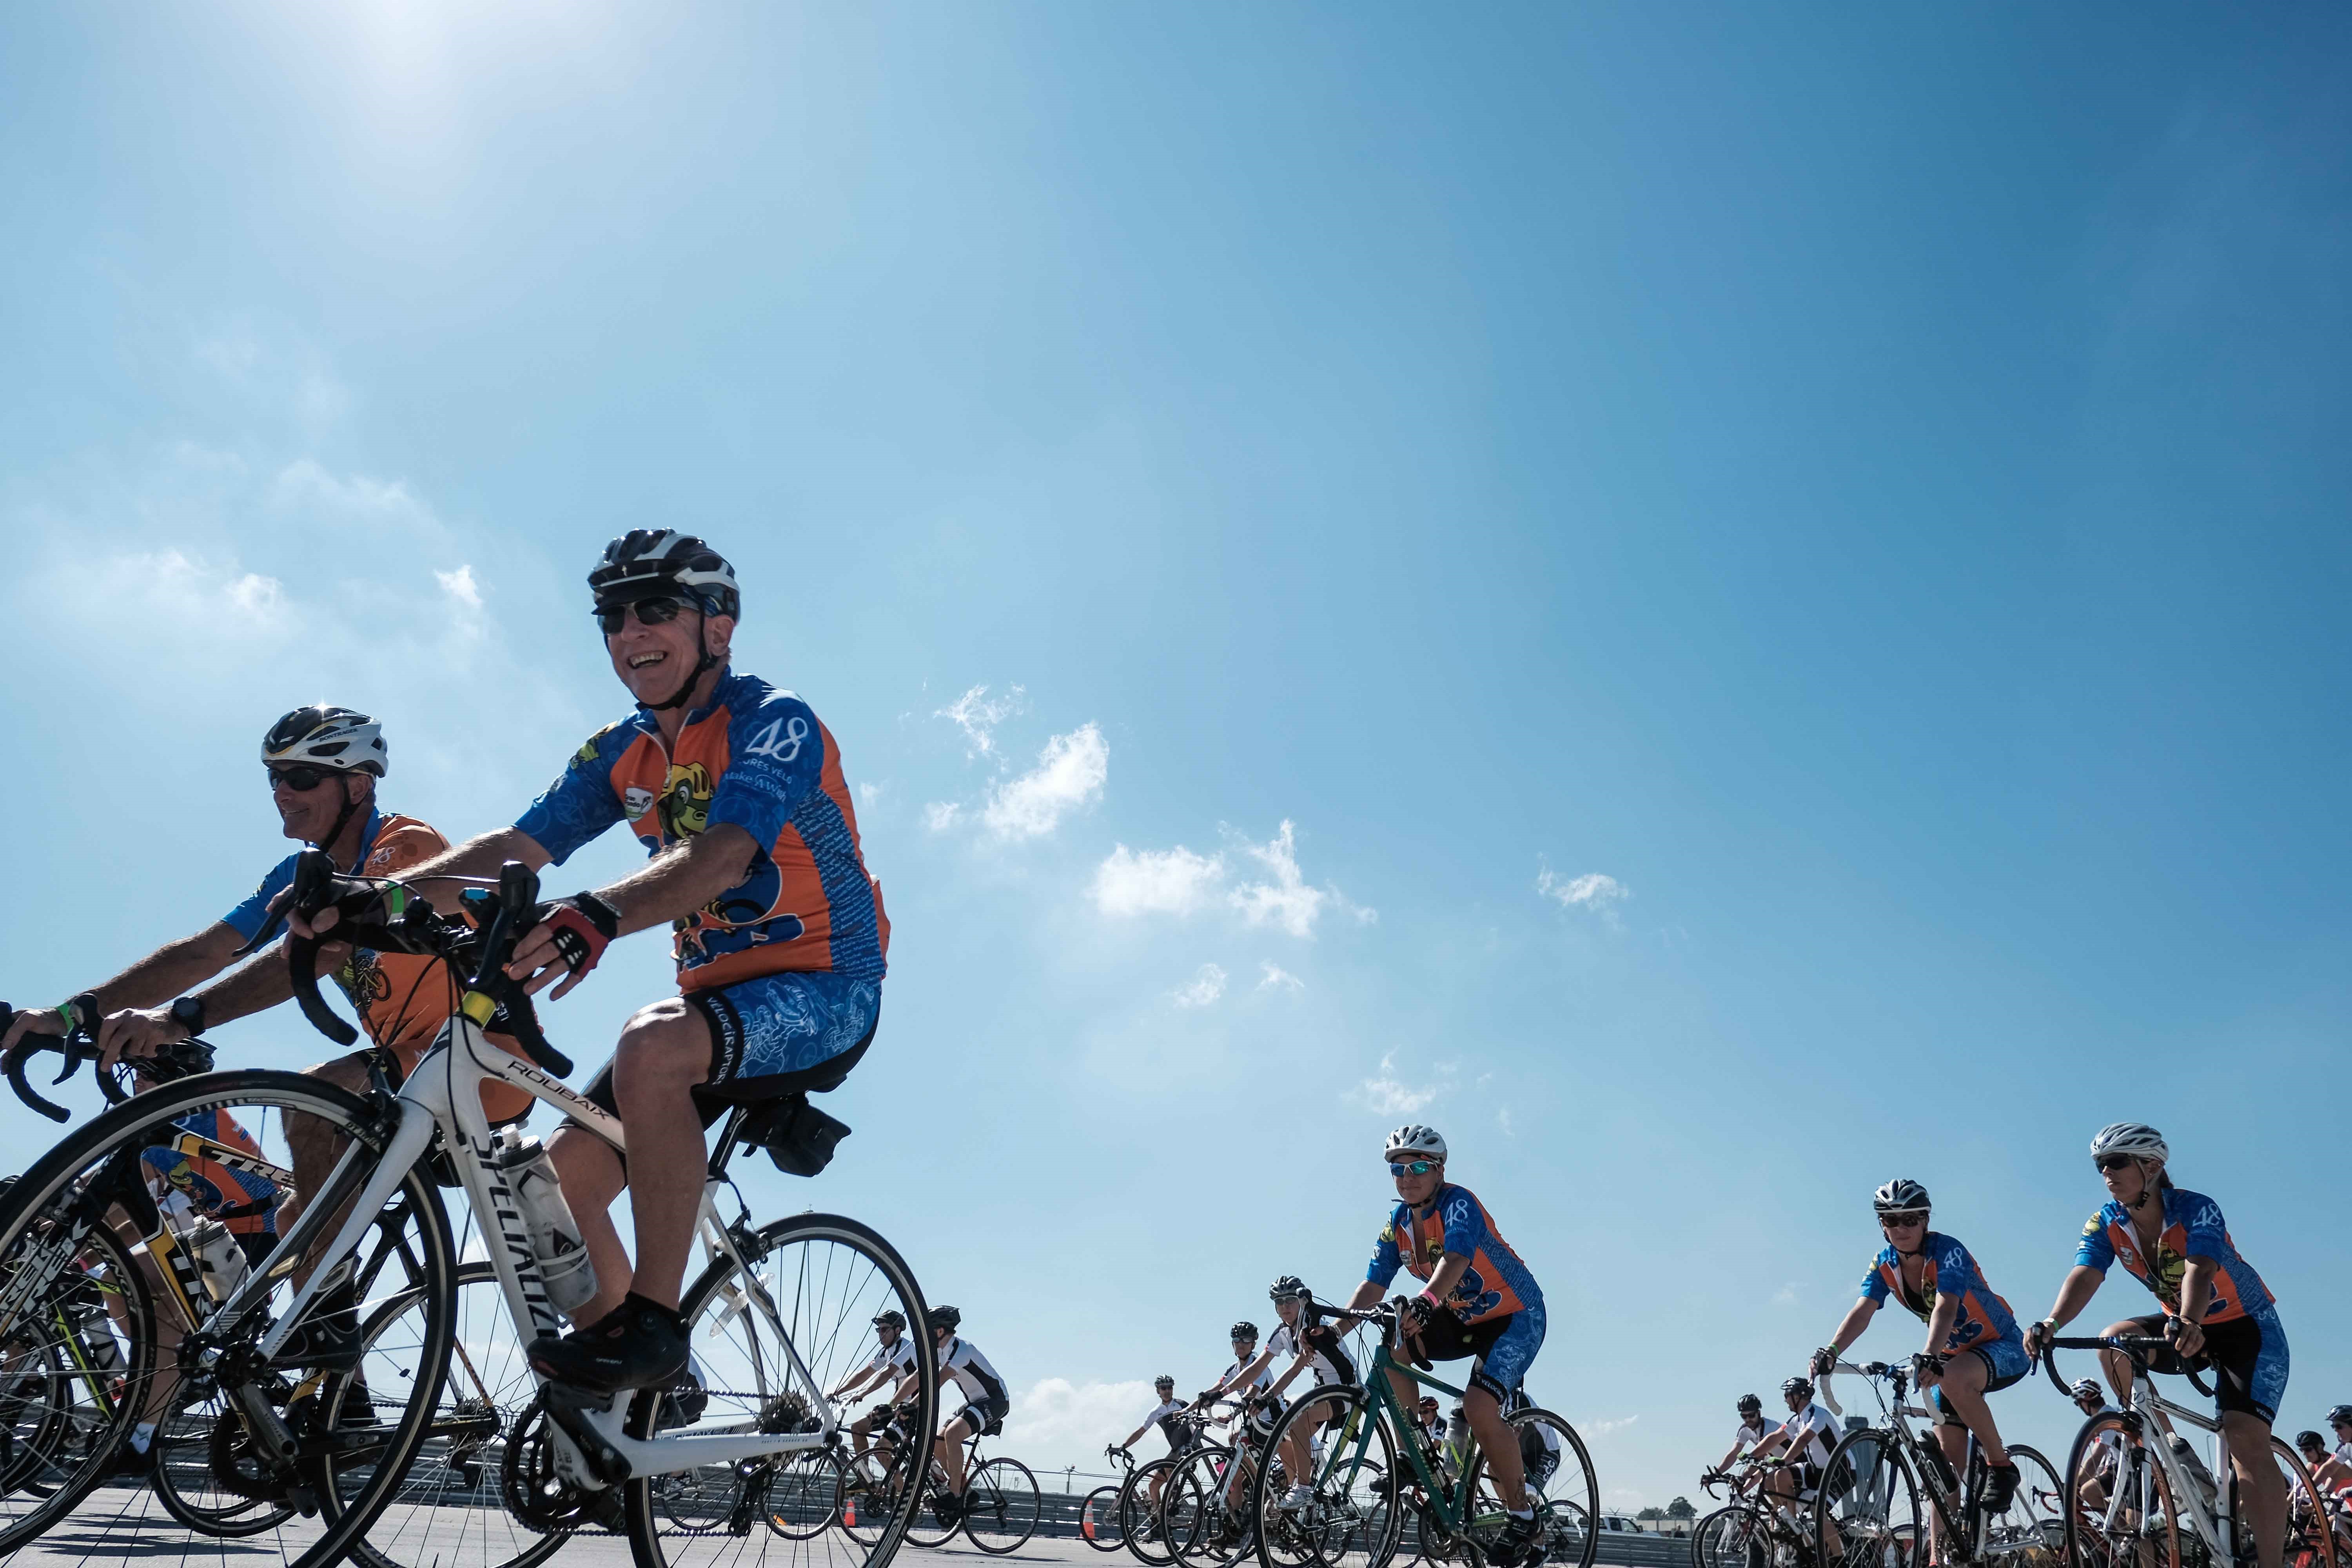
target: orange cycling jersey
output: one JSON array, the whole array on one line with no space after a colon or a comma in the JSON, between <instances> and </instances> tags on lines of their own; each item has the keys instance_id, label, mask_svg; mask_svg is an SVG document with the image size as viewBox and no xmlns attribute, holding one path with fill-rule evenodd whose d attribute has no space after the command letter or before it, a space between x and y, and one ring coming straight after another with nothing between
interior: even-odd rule
<instances>
[{"instance_id":1,"label":"orange cycling jersey","mask_svg":"<svg viewBox=\"0 0 2352 1568\"><path fill-rule=\"evenodd\" d=\"M1391 1221L1379 1236L1366 1278L1385 1289L1402 1267L1421 1281L1430 1280L1448 1252L1469 1259L1469 1266L1444 1304L1466 1325L1542 1305L1542 1295L1530 1272L1496 1230L1482 1203L1465 1188L1447 1183L1437 1190L1427 1207L1418 1212L1405 1203L1396 1204Z\"/></svg>"},{"instance_id":2,"label":"orange cycling jersey","mask_svg":"<svg viewBox=\"0 0 2352 1568\"><path fill-rule=\"evenodd\" d=\"M357 949L333 976L352 1005L367 1035L398 1061L404 1074L413 1072L454 1011L462 988L441 960L416 955ZM355 876L391 878L448 849L448 842L435 828L415 818L372 809L362 834ZM291 881L299 856L289 856L270 872L253 895L223 919L250 942L279 923L268 914L268 905ZM529 1110L532 1097L506 1083L486 1083L481 1090L485 1110L492 1122L512 1120ZM491 1035L488 1038L512 1052L514 1045L504 1036Z\"/></svg>"},{"instance_id":3,"label":"orange cycling jersey","mask_svg":"<svg viewBox=\"0 0 2352 1568\"><path fill-rule=\"evenodd\" d=\"M2075 1265L2105 1271L2118 1259L2152 1291L2166 1313L2178 1316L2188 1258L2202 1256L2215 1262L2210 1301L2201 1321L2209 1325L2270 1312L2274 1300L2262 1279L2238 1253L2218 1205L2210 1197L2173 1186L2161 1189L2162 1224L2153 1258L2142 1248L2131 1217L2122 1205L2111 1199L2084 1225Z\"/></svg>"}]
</instances>

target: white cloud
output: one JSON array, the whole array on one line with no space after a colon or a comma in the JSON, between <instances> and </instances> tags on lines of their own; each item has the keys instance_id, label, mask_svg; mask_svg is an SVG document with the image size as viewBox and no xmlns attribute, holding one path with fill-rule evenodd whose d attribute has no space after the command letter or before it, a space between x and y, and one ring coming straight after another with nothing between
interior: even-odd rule
<instances>
[{"instance_id":1,"label":"white cloud","mask_svg":"<svg viewBox=\"0 0 2352 1568\"><path fill-rule=\"evenodd\" d=\"M1133 851L1122 843L1097 868L1090 891L1098 910L1106 915L1130 916L1147 913L1188 914L1202 907L1224 871L1223 856L1202 857L1180 845L1166 851Z\"/></svg>"},{"instance_id":2,"label":"white cloud","mask_svg":"<svg viewBox=\"0 0 2352 1568\"><path fill-rule=\"evenodd\" d=\"M272 489L272 500L281 507L306 507L375 526L394 525L441 537L446 531L432 510L412 494L404 482L378 480L362 475L337 476L307 457L287 465L278 475Z\"/></svg>"},{"instance_id":3,"label":"white cloud","mask_svg":"<svg viewBox=\"0 0 2352 1568\"><path fill-rule=\"evenodd\" d=\"M475 610L480 609L483 602L479 587L469 564L462 564L454 572L435 571L434 575L443 592L464 606Z\"/></svg>"},{"instance_id":4,"label":"white cloud","mask_svg":"<svg viewBox=\"0 0 2352 1568\"><path fill-rule=\"evenodd\" d=\"M857 785L857 789L860 805L868 811L872 810L883 795L887 781L878 782L862 782Z\"/></svg>"},{"instance_id":5,"label":"white cloud","mask_svg":"<svg viewBox=\"0 0 2352 1568\"><path fill-rule=\"evenodd\" d=\"M1027 710L1025 689L1014 684L1001 699L988 699L989 686L982 684L971 687L954 703L934 712L933 717L950 719L963 731L971 755L988 755L993 752L992 730L1004 720Z\"/></svg>"},{"instance_id":6,"label":"white cloud","mask_svg":"<svg viewBox=\"0 0 2352 1568\"><path fill-rule=\"evenodd\" d=\"M1248 925L1275 924L1293 936L1310 937L1327 904L1366 924L1377 920L1377 911L1352 904L1334 888L1318 888L1306 883L1296 856L1294 824L1286 818L1280 823L1276 836L1264 846L1244 844L1244 852L1272 872L1272 881L1241 884L1228 897Z\"/></svg>"},{"instance_id":7,"label":"white cloud","mask_svg":"<svg viewBox=\"0 0 2352 1568\"><path fill-rule=\"evenodd\" d=\"M1431 1104L1443 1091L1444 1084L1434 1083L1415 1087L1404 1083L1395 1074L1393 1051L1381 1058L1377 1076L1361 1082L1353 1096L1368 1109L1381 1115L1410 1115Z\"/></svg>"},{"instance_id":8,"label":"white cloud","mask_svg":"<svg viewBox=\"0 0 2352 1568\"><path fill-rule=\"evenodd\" d=\"M926 828L934 833L943 833L951 828L961 817L962 808L959 804L950 802L929 802L923 806L922 818Z\"/></svg>"},{"instance_id":9,"label":"white cloud","mask_svg":"<svg viewBox=\"0 0 2352 1568\"><path fill-rule=\"evenodd\" d=\"M281 637L292 630L296 616L278 579L193 558L177 549L122 552L99 560L90 604L103 605L107 616L156 633L201 635L207 645L226 635L240 639Z\"/></svg>"},{"instance_id":10,"label":"white cloud","mask_svg":"<svg viewBox=\"0 0 2352 1568\"><path fill-rule=\"evenodd\" d=\"M1770 1304L1778 1306L1794 1305L1798 1299L1798 1290L1795 1281L1785 1283L1770 1297Z\"/></svg>"},{"instance_id":11,"label":"white cloud","mask_svg":"<svg viewBox=\"0 0 2352 1568\"><path fill-rule=\"evenodd\" d=\"M1150 1384L1142 1381L1076 1384L1065 1378L1050 1377L1014 1395L1013 1409L1005 1418L1002 1447L1021 1454L1041 1471L1042 1485L1057 1460L1065 1462L1098 1458L1104 1442L1125 1435L1157 1402ZM1058 1486L1061 1477L1052 1475L1050 1481Z\"/></svg>"},{"instance_id":12,"label":"white cloud","mask_svg":"<svg viewBox=\"0 0 2352 1568\"><path fill-rule=\"evenodd\" d=\"M1600 1436L1604 1436L1628 1428L1639 1421L1639 1414L1620 1418L1598 1420L1581 1424L1580 1430Z\"/></svg>"},{"instance_id":13,"label":"white cloud","mask_svg":"<svg viewBox=\"0 0 2352 1568\"><path fill-rule=\"evenodd\" d=\"M1299 977L1284 970L1271 961L1264 961L1261 965L1263 977L1255 989L1262 990L1276 988L1293 991L1304 990L1305 983Z\"/></svg>"},{"instance_id":14,"label":"white cloud","mask_svg":"<svg viewBox=\"0 0 2352 1568\"><path fill-rule=\"evenodd\" d=\"M1173 1001L1180 1007L1195 1008L1209 1005L1222 997L1226 986L1228 973L1220 966L1213 962L1202 965L1191 981L1171 994Z\"/></svg>"},{"instance_id":15,"label":"white cloud","mask_svg":"<svg viewBox=\"0 0 2352 1568\"><path fill-rule=\"evenodd\" d=\"M1100 795L1107 781L1108 747L1097 724L1090 722L1067 734L1052 737L1040 754L1037 767L992 789L982 817L996 837L1010 840L1034 838L1051 833L1068 812Z\"/></svg>"},{"instance_id":16,"label":"white cloud","mask_svg":"<svg viewBox=\"0 0 2352 1568\"><path fill-rule=\"evenodd\" d=\"M1580 909L1605 915L1612 913L1614 907L1631 897L1632 890L1613 877L1601 873L1587 873L1571 879L1562 877L1545 865L1541 867L1535 889L1540 895L1553 900L1565 909Z\"/></svg>"},{"instance_id":17,"label":"white cloud","mask_svg":"<svg viewBox=\"0 0 2352 1568\"><path fill-rule=\"evenodd\" d=\"M1512 1115L1509 1107L1506 1106L1498 1109L1497 1115L1498 1126L1507 1137L1515 1136Z\"/></svg>"}]
</instances>

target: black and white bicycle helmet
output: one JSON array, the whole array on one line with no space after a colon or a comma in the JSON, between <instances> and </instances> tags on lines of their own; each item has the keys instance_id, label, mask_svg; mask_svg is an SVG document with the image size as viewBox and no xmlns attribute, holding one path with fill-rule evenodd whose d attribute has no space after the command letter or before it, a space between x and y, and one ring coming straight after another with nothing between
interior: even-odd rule
<instances>
[{"instance_id":1,"label":"black and white bicycle helmet","mask_svg":"<svg viewBox=\"0 0 2352 1568\"><path fill-rule=\"evenodd\" d=\"M961 1325L961 1312L957 1307L950 1305L940 1305L930 1308L927 1316L927 1325L934 1331L943 1327L952 1331Z\"/></svg>"},{"instance_id":2,"label":"black and white bicycle helmet","mask_svg":"<svg viewBox=\"0 0 2352 1568\"><path fill-rule=\"evenodd\" d=\"M589 574L588 582L598 608L622 605L646 598L673 595L691 599L708 615L740 618L740 588L730 564L700 538L670 530L632 530L609 542L598 565Z\"/></svg>"},{"instance_id":3,"label":"black and white bicycle helmet","mask_svg":"<svg viewBox=\"0 0 2352 1568\"><path fill-rule=\"evenodd\" d=\"M1175 1386L1175 1381L1171 1375L1163 1373L1155 1378L1154 1386L1157 1391L1172 1392Z\"/></svg>"},{"instance_id":4,"label":"black and white bicycle helmet","mask_svg":"<svg viewBox=\"0 0 2352 1568\"><path fill-rule=\"evenodd\" d=\"M1928 1192L1921 1183L1906 1178L1897 1178L1882 1184L1874 1194L1874 1209L1878 1215L1926 1211L1932 1207Z\"/></svg>"},{"instance_id":5,"label":"black and white bicycle helmet","mask_svg":"<svg viewBox=\"0 0 2352 1568\"><path fill-rule=\"evenodd\" d=\"M1737 1404L1737 1411L1743 1415L1755 1415L1762 1411L1762 1403L1759 1396L1753 1394L1741 1395Z\"/></svg>"},{"instance_id":6,"label":"black and white bicycle helmet","mask_svg":"<svg viewBox=\"0 0 2352 1568\"><path fill-rule=\"evenodd\" d=\"M1442 1136L1433 1129L1423 1124L1405 1124L1392 1131L1387 1137L1384 1158L1392 1162L1402 1156L1415 1156L1443 1163L1447 1158L1447 1146Z\"/></svg>"},{"instance_id":7,"label":"black and white bicycle helmet","mask_svg":"<svg viewBox=\"0 0 2352 1568\"><path fill-rule=\"evenodd\" d=\"M382 779L387 773L388 752L379 724L369 715L340 706L314 704L290 710L273 724L263 740L260 757L268 768L304 763L341 772L365 772Z\"/></svg>"},{"instance_id":8,"label":"black and white bicycle helmet","mask_svg":"<svg viewBox=\"0 0 2352 1568\"><path fill-rule=\"evenodd\" d=\"M2094 1399L2105 1402L2105 1391L2098 1382L2088 1377L2076 1381L2069 1389L2070 1397L2076 1400Z\"/></svg>"},{"instance_id":9,"label":"black and white bicycle helmet","mask_svg":"<svg viewBox=\"0 0 2352 1568\"><path fill-rule=\"evenodd\" d=\"M1312 1295L1309 1289L1298 1277L1286 1274L1276 1279L1268 1289L1269 1300L1277 1303L1288 1300L1307 1300Z\"/></svg>"},{"instance_id":10,"label":"black and white bicycle helmet","mask_svg":"<svg viewBox=\"0 0 2352 1568\"><path fill-rule=\"evenodd\" d=\"M2339 1404L2331 1407L2326 1414L2326 1419L2330 1426L2352 1424L2352 1405Z\"/></svg>"},{"instance_id":11,"label":"black and white bicycle helmet","mask_svg":"<svg viewBox=\"0 0 2352 1568\"><path fill-rule=\"evenodd\" d=\"M1793 1376L1784 1381L1781 1386L1782 1395L1810 1398L1814 1392L1814 1384L1808 1379L1801 1376Z\"/></svg>"},{"instance_id":12,"label":"black and white bicycle helmet","mask_svg":"<svg viewBox=\"0 0 2352 1568\"><path fill-rule=\"evenodd\" d=\"M1259 1331L1256 1325L1245 1320L1234 1324L1229 1336L1233 1340L1255 1342L1259 1339Z\"/></svg>"},{"instance_id":13,"label":"black and white bicycle helmet","mask_svg":"<svg viewBox=\"0 0 2352 1568\"><path fill-rule=\"evenodd\" d=\"M907 1326L907 1321L903 1314L894 1309L884 1310L871 1321L876 1328L887 1328L903 1331Z\"/></svg>"},{"instance_id":14,"label":"black and white bicycle helmet","mask_svg":"<svg viewBox=\"0 0 2352 1568\"><path fill-rule=\"evenodd\" d=\"M2160 1132L2147 1124L2133 1122L2118 1122L2103 1127L2091 1141L2090 1151L2095 1162L2109 1155L2119 1154L2162 1163L2168 1159L2168 1146Z\"/></svg>"}]
</instances>

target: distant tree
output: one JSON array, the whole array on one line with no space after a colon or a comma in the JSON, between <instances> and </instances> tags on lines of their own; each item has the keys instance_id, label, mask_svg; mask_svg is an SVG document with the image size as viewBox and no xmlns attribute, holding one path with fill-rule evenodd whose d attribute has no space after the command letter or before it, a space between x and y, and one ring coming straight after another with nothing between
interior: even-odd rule
<instances>
[{"instance_id":1,"label":"distant tree","mask_svg":"<svg viewBox=\"0 0 2352 1568\"><path fill-rule=\"evenodd\" d=\"M1654 1506L1643 1508L1635 1516L1638 1520L1652 1521L1660 1520L1666 1517L1665 1511Z\"/></svg>"},{"instance_id":2,"label":"distant tree","mask_svg":"<svg viewBox=\"0 0 2352 1568\"><path fill-rule=\"evenodd\" d=\"M1677 1495L1665 1509L1665 1517L1676 1520L1689 1520L1695 1517L1696 1510L1686 1498Z\"/></svg>"}]
</instances>

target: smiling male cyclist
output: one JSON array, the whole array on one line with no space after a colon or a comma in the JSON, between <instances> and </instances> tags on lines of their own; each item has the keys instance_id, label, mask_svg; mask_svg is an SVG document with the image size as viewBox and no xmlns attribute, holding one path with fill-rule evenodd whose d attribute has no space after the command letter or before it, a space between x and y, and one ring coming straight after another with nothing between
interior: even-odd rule
<instances>
[{"instance_id":1,"label":"smiling male cyclist","mask_svg":"<svg viewBox=\"0 0 2352 1568\"><path fill-rule=\"evenodd\" d=\"M2233 1246L2220 1207L2212 1199L2175 1186L2166 1170L2169 1148L2157 1130L2143 1123L2119 1122L2104 1127L2092 1141L2090 1152L2111 1197L2084 1226L2075 1259L2046 1319L2026 1330L2025 1345L2033 1353L2086 1306L2118 1259L2157 1296L2163 1311L2110 1325L2100 1337L2164 1335L2173 1347L2147 1358L2151 1370L2170 1374L2193 1365L2212 1367L2223 1440L2236 1471L2263 1568L2280 1568L2288 1502L2284 1476L2271 1456L2271 1429L2287 1382L2290 1357L2286 1337L2268 1288ZM2129 1396L2132 1372L2120 1352L2102 1351L2106 1373L2119 1398Z\"/></svg>"},{"instance_id":2,"label":"smiling male cyclist","mask_svg":"<svg viewBox=\"0 0 2352 1568\"><path fill-rule=\"evenodd\" d=\"M1422 1293L1404 1300L1401 1336L1430 1360L1475 1358L1464 1408L1510 1518L1488 1559L1498 1568L1534 1568L1546 1552L1526 1489L1526 1466L1517 1437L1505 1418L1505 1406L1526 1375L1544 1340L1544 1299L1530 1272L1497 1232L1482 1204L1470 1191L1445 1182L1446 1143L1433 1128L1410 1123L1391 1132L1384 1146L1398 1199L1349 1307L1356 1310L1378 1303L1402 1267L1425 1284ZM1399 1371L1389 1373L1400 1405L1412 1409L1418 1387Z\"/></svg>"},{"instance_id":3,"label":"smiling male cyclist","mask_svg":"<svg viewBox=\"0 0 2352 1568\"><path fill-rule=\"evenodd\" d=\"M888 930L878 891L864 868L851 796L833 736L802 699L728 665L741 600L732 567L700 539L665 530L635 530L611 542L587 580L612 672L637 701L635 713L593 734L513 826L482 836L402 879L494 875L504 860L555 865L624 821L650 855L646 868L609 886L541 905L539 922L518 944L507 973L558 1000L580 984L617 935L671 924L681 993L637 1010L585 1097L623 1121L627 1164L602 1139L567 1123L550 1149L599 1283L570 1334L536 1337L527 1353L543 1375L596 1392L676 1384L687 1369L686 1327L677 1310L705 1180L707 1129L732 1105L838 1088L870 1041L878 1014ZM636 1246L635 1269L607 1211L625 1185L630 1190Z\"/></svg>"},{"instance_id":4,"label":"smiling male cyclist","mask_svg":"<svg viewBox=\"0 0 2352 1568\"><path fill-rule=\"evenodd\" d=\"M1861 1297L1811 1362L1814 1376L1827 1375L1840 1352L1859 1339L1891 1293L1927 1326L1925 1348L1914 1360L1916 1388L1933 1392L1940 1418L1936 1436L1955 1476L1965 1468L1967 1432L1973 1432L1983 1448L1990 1472L1982 1506L1990 1517L2008 1510L2021 1477L2009 1457L1984 1396L2019 1383L2031 1370L2020 1331L2005 1300L1991 1291L1972 1255L1958 1239L1927 1229L1931 1209L1928 1191L1916 1181L1897 1178L1877 1188L1872 1202L1886 1242L1864 1279Z\"/></svg>"}]
</instances>

